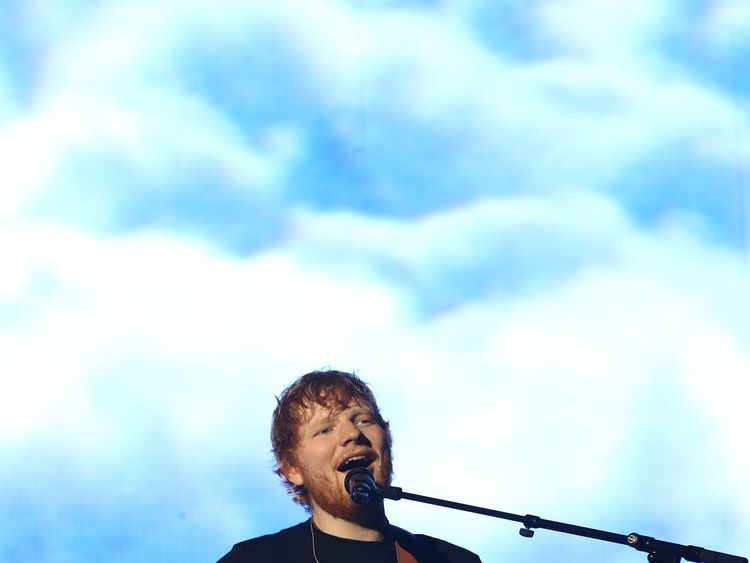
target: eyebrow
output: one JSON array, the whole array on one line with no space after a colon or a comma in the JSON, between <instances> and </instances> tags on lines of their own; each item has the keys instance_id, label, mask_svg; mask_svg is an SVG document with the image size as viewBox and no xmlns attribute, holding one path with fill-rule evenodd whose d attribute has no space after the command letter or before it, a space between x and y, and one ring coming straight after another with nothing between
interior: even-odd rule
<instances>
[{"instance_id":1,"label":"eyebrow","mask_svg":"<svg viewBox=\"0 0 750 563\"><path fill-rule=\"evenodd\" d=\"M328 409L325 414L319 414L308 420L307 424L311 426L327 423L331 421L342 413L349 412L350 416L356 416L364 414L375 416L375 412L374 409L366 405L356 404L346 408L333 410Z\"/></svg>"}]
</instances>

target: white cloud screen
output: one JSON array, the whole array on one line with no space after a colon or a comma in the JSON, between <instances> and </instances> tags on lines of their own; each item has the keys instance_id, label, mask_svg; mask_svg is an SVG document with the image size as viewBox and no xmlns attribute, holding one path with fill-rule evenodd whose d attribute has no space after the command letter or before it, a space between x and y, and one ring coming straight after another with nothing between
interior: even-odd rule
<instances>
[{"instance_id":1,"label":"white cloud screen","mask_svg":"<svg viewBox=\"0 0 750 563\"><path fill-rule=\"evenodd\" d=\"M622 533L635 531L661 539L748 556L750 531L750 363L749 178L750 9L746 2L558 1L108 1L10 1L0 7L0 380L0 560L23 562L214 562L238 541L289 526L305 518L273 475L268 430L276 394L301 373L326 366L355 371L373 386L394 433L395 483L408 491ZM453 541L478 553L486 561L643 561L646 555L629 548L544 531L524 540L513 523L401 501L387 504L392 523Z\"/></svg>"}]
</instances>

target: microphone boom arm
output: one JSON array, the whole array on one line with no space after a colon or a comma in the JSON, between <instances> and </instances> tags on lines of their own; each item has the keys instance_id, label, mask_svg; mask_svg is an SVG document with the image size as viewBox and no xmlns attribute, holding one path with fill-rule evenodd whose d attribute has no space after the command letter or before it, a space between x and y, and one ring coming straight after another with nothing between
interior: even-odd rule
<instances>
[{"instance_id":1,"label":"microphone boom arm","mask_svg":"<svg viewBox=\"0 0 750 563\"><path fill-rule=\"evenodd\" d=\"M647 560L651 563L680 563L680 559L700 563L748 563L748 558L707 550L701 547L682 545L663 541L636 533L626 535L549 520L532 515L521 515L405 492L399 487L378 485L375 491L378 495L391 500L405 499L523 523L524 527L518 532L525 537L533 537L534 533L533 528L545 529L608 542L631 546L639 551L650 553Z\"/></svg>"}]
</instances>

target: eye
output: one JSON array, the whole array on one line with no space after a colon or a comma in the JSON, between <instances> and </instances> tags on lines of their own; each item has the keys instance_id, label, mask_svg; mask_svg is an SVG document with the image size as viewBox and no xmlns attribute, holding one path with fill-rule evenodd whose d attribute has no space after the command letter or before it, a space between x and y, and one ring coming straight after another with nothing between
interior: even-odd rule
<instances>
[{"instance_id":1,"label":"eye","mask_svg":"<svg viewBox=\"0 0 750 563\"><path fill-rule=\"evenodd\" d=\"M314 436L323 435L325 435L329 433L333 430L333 426L326 426L321 428L314 433Z\"/></svg>"},{"instance_id":2,"label":"eye","mask_svg":"<svg viewBox=\"0 0 750 563\"><path fill-rule=\"evenodd\" d=\"M362 417L357 417L354 422L358 425L365 425L373 423L373 418L370 416L360 416Z\"/></svg>"}]
</instances>

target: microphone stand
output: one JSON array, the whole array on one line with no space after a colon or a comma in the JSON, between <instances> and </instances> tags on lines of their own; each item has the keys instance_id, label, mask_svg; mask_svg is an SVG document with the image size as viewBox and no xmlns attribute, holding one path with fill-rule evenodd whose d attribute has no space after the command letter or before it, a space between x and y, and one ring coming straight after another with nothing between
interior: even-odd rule
<instances>
[{"instance_id":1,"label":"microphone stand","mask_svg":"<svg viewBox=\"0 0 750 563\"><path fill-rule=\"evenodd\" d=\"M391 500L405 499L479 514L519 522L525 526L518 531L524 537L531 538L534 534L533 528L547 529L559 532L630 546L639 551L649 553L647 558L650 563L680 563L681 559L688 561L702 563L748 563L748 558L708 550L701 547L682 545L663 541L636 533L625 535L543 519L533 515L520 515L406 492L399 487L377 485L375 491L378 495Z\"/></svg>"}]
</instances>

